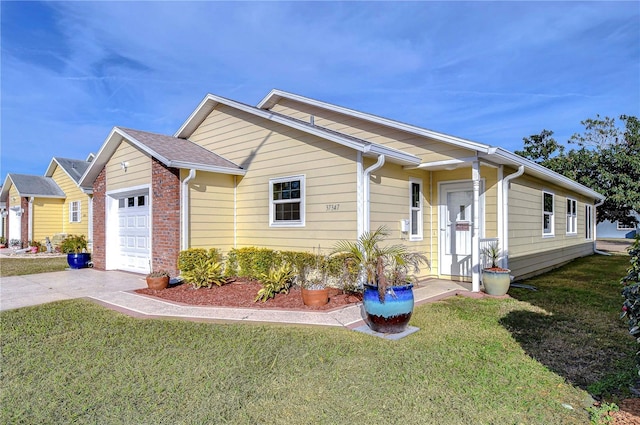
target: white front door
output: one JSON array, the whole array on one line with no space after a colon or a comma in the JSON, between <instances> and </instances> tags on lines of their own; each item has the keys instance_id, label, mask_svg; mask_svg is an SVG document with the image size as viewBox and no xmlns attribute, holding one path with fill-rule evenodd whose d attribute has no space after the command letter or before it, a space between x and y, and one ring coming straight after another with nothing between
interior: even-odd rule
<instances>
[{"instance_id":1,"label":"white front door","mask_svg":"<svg viewBox=\"0 0 640 425\"><path fill-rule=\"evenodd\" d=\"M138 194L121 197L117 200L118 206L118 240L119 258L117 268L122 270L143 273L147 273L150 268L150 236L148 194Z\"/></svg>"},{"instance_id":2,"label":"white front door","mask_svg":"<svg viewBox=\"0 0 640 425\"><path fill-rule=\"evenodd\" d=\"M442 184L440 190L440 251L440 274L463 277L471 277L472 271L472 256L473 208L473 191L471 182L460 183ZM480 208L480 229L483 221L482 208Z\"/></svg>"},{"instance_id":3,"label":"white front door","mask_svg":"<svg viewBox=\"0 0 640 425\"><path fill-rule=\"evenodd\" d=\"M21 225L22 215L20 207L9 207L9 213L8 217L9 221L9 227L8 231L7 242L14 240L21 240ZM27 241L24 241L26 245Z\"/></svg>"}]
</instances>

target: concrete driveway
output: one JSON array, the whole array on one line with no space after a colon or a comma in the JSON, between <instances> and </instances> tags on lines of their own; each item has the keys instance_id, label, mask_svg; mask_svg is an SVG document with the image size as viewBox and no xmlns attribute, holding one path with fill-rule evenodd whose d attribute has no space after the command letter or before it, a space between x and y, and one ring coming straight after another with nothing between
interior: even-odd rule
<instances>
[{"instance_id":1,"label":"concrete driveway","mask_svg":"<svg viewBox=\"0 0 640 425\"><path fill-rule=\"evenodd\" d=\"M146 283L143 275L117 271L102 271L91 269L82 269L20 276L5 277L0 280L0 311L41 304L61 300L86 297L90 296L99 298L103 295L121 291L127 291L146 287Z\"/></svg>"}]
</instances>

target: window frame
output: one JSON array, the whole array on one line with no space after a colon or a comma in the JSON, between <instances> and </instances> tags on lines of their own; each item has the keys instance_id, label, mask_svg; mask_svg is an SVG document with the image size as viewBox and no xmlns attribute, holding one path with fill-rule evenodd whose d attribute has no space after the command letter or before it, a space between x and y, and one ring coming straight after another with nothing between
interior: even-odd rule
<instances>
[{"instance_id":1,"label":"window frame","mask_svg":"<svg viewBox=\"0 0 640 425\"><path fill-rule=\"evenodd\" d=\"M291 175L293 176L288 176L273 178L269 179L269 227L304 227L306 220L305 200L306 196L306 182L305 175ZM298 180L300 184L300 196L299 201L300 220L276 220L275 213L276 205L290 203L296 203L296 201L286 200L273 200L274 185L278 183L290 182Z\"/></svg>"},{"instance_id":2,"label":"window frame","mask_svg":"<svg viewBox=\"0 0 640 425\"><path fill-rule=\"evenodd\" d=\"M409 241L419 241L423 240L423 212L424 214L423 205L423 180L420 178L413 178L409 178ZM414 185L418 185L418 206L414 207L413 189ZM415 210L417 217L417 233L413 234L413 214Z\"/></svg>"},{"instance_id":3,"label":"window frame","mask_svg":"<svg viewBox=\"0 0 640 425\"><path fill-rule=\"evenodd\" d=\"M543 190L542 193L542 237L555 237L555 194L549 191ZM551 211L546 211L545 206L545 195L551 195ZM548 214L549 218L549 232L545 232L545 218Z\"/></svg>"},{"instance_id":4,"label":"window frame","mask_svg":"<svg viewBox=\"0 0 640 425\"><path fill-rule=\"evenodd\" d=\"M565 229L567 235L577 235L577 226L578 222L577 215L577 209L578 203L576 199L571 198L567 197L566 199L567 203L566 218L566 224ZM572 205L572 208L569 206Z\"/></svg>"},{"instance_id":5,"label":"window frame","mask_svg":"<svg viewBox=\"0 0 640 425\"><path fill-rule=\"evenodd\" d=\"M588 204L585 204L585 239L590 240L594 239L593 238L593 212L592 205Z\"/></svg>"},{"instance_id":6,"label":"window frame","mask_svg":"<svg viewBox=\"0 0 640 425\"><path fill-rule=\"evenodd\" d=\"M75 201L71 201L69 204L69 222L72 223L81 223L81 203L80 199ZM74 214L76 215L76 219L74 221ZM76 206L75 208L73 207Z\"/></svg>"}]
</instances>

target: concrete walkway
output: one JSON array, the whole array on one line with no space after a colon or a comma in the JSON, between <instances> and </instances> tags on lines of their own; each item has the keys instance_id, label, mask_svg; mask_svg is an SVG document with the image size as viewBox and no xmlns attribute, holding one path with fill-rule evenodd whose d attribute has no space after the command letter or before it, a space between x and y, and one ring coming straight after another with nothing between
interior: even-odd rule
<instances>
[{"instance_id":1,"label":"concrete walkway","mask_svg":"<svg viewBox=\"0 0 640 425\"><path fill-rule=\"evenodd\" d=\"M92 269L83 269L3 278L0 285L0 310L7 310L61 300L77 298L88 298L107 307L136 317L155 318L179 318L189 320L225 322L286 323L294 324L332 326L355 328L364 323L360 304L329 311L298 311L192 306L179 304L137 294L132 290L146 287L144 277L138 274L116 271L100 271ZM416 305L435 301L458 294L470 294L467 288L453 282L433 279L421 282L414 292Z\"/></svg>"}]
</instances>

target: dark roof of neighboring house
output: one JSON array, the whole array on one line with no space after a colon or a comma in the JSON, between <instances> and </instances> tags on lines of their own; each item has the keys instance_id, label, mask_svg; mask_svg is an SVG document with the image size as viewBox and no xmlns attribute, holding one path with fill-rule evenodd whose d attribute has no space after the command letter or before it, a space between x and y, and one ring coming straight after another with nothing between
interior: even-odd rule
<instances>
[{"instance_id":1,"label":"dark roof of neighboring house","mask_svg":"<svg viewBox=\"0 0 640 425\"><path fill-rule=\"evenodd\" d=\"M235 169L240 170L240 166L224 158L189 140L180 138L137 130L119 127L124 133L131 136L137 141L143 144L153 151L152 155L163 162L168 166L172 166L182 168L190 168L185 164L191 164L195 166L215 167Z\"/></svg>"},{"instance_id":2,"label":"dark roof of neighboring house","mask_svg":"<svg viewBox=\"0 0 640 425\"><path fill-rule=\"evenodd\" d=\"M8 180L9 178L21 197L39 197L60 198L64 198L67 196L51 177L38 176L32 175L10 173L6 176ZM5 192L8 194L7 185L3 185L2 199L6 198Z\"/></svg>"},{"instance_id":3,"label":"dark roof of neighboring house","mask_svg":"<svg viewBox=\"0 0 640 425\"><path fill-rule=\"evenodd\" d=\"M89 161L73 159L66 158L54 157L54 159L58 164L74 181L77 184L84 173L91 163Z\"/></svg>"}]
</instances>

